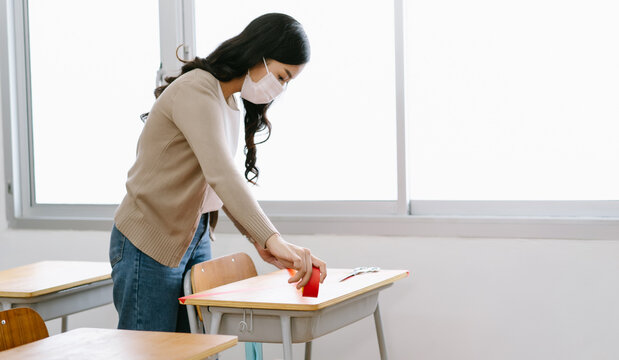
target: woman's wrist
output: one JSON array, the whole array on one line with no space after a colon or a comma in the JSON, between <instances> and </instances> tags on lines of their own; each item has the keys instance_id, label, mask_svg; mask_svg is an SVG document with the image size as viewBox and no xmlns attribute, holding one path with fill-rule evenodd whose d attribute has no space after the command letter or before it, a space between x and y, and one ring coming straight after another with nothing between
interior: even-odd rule
<instances>
[{"instance_id":1,"label":"woman's wrist","mask_svg":"<svg viewBox=\"0 0 619 360\"><path fill-rule=\"evenodd\" d=\"M269 248L269 243L278 242L281 240L281 237L279 233L274 233L265 241L264 248L267 249Z\"/></svg>"}]
</instances>

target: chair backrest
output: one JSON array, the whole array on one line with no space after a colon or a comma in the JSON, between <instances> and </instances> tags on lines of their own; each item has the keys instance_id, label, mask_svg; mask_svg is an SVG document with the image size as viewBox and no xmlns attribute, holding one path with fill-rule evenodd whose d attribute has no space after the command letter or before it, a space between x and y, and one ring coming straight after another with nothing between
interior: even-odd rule
<instances>
[{"instance_id":1,"label":"chair backrest","mask_svg":"<svg viewBox=\"0 0 619 360\"><path fill-rule=\"evenodd\" d=\"M0 351L8 349L48 337L49 335L45 322L37 312L29 308L16 308L0 312Z\"/></svg>"},{"instance_id":2,"label":"chair backrest","mask_svg":"<svg viewBox=\"0 0 619 360\"><path fill-rule=\"evenodd\" d=\"M194 265L191 270L191 281L193 294L195 293L237 281L252 277L257 276L255 266L250 256L245 253L237 253L210 260ZM201 321L202 319L201 313L198 310L198 315Z\"/></svg>"},{"instance_id":3,"label":"chair backrest","mask_svg":"<svg viewBox=\"0 0 619 360\"><path fill-rule=\"evenodd\" d=\"M257 274L254 264L250 256L245 253L237 253L206 261L193 266L191 272L192 289L194 293L206 290L233 282L256 276Z\"/></svg>"}]
</instances>

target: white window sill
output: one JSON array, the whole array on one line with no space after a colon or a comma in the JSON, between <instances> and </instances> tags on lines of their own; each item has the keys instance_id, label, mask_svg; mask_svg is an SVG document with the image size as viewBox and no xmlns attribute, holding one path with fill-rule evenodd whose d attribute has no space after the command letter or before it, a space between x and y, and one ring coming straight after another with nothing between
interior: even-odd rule
<instances>
[{"instance_id":1,"label":"white window sill","mask_svg":"<svg viewBox=\"0 0 619 360\"><path fill-rule=\"evenodd\" d=\"M501 217L475 216L467 217L445 216L306 216L298 215L290 216L274 215L269 217L282 234L304 234L388 236L431 237L494 238L564 239L619 240L619 218L583 218L535 217ZM9 226L14 229L84 230L94 230L109 231L113 223L110 218L72 218L34 217L32 218L18 218L10 221ZM238 233L233 224L221 213L216 232L221 233Z\"/></svg>"}]
</instances>

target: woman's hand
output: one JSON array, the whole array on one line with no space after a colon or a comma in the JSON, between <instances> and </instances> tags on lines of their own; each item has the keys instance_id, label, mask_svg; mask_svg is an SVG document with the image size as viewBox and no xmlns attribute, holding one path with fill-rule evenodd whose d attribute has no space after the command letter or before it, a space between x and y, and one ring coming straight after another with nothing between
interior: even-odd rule
<instances>
[{"instance_id":1,"label":"woman's hand","mask_svg":"<svg viewBox=\"0 0 619 360\"><path fill-rule=\"evenodd\" d=\"M256 241L251 240L252 243L255 247L257 251L260 256L264 261L273 265L279 269L284 269L286 268L283 264L278 261L278 259L273 256L269 250L262 248L262 246L255 242Z\"/></svg>"},{"instance_id":2,"label":"woman's hand","mask_svg":"<svg viewBox=\"0 0 619 360\"><path fill-rule=\"evenodd\" d=\"M270 259L267 254L263 254L259 252L262 258L266 261L279 267L277 263L282 266L296 270L296 274L287 280L290 284L298 281L297 288L301 288L308 283L312 273L312 266L319 268L321 273L320 280L321 284L327 276L326 267L326 263L311 254L309 249L300 247L287 242L278 234L274 234L266 241L266 249L270 254L271 257L275 259L276 263L266 260L265 256Z\"/></svg>"}]
</instances>

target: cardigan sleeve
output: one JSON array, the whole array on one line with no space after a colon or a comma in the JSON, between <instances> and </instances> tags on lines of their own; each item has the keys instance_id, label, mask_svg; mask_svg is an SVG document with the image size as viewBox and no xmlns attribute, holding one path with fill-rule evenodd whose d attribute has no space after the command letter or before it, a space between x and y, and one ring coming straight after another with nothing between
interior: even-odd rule
<instances>
[{"instance_id":1,"label":"cardigan sleeve","mask_svg":"<svg viewBox=\"0 0 619 360\"><path fill-rule=\"evenodd\" d=\"M198 161L206 181L222 201L227 210L248 234L254 240L264 248L267 239L277 232L274 226L263 211L252 194L247 183L241 174L236 168L233 158L229 151L224 126L225 117L222 108L222 101L217 94L197 82L189 82L178 90L173 100L172 115L172 120L186 139Z\"/></svg>"},{"instance_id":2,"label":"cardigan sleeve","mask_svg":"<svg viewBox=\"0 0 619 360\"><path fill-rule=\"evenodd\" d=\"M247 230L234 218L226 208L225 205L222 209L226 215L232 222L239 232L244 236L251 242L254 242Z\"/></svg>"}]
</instances>

